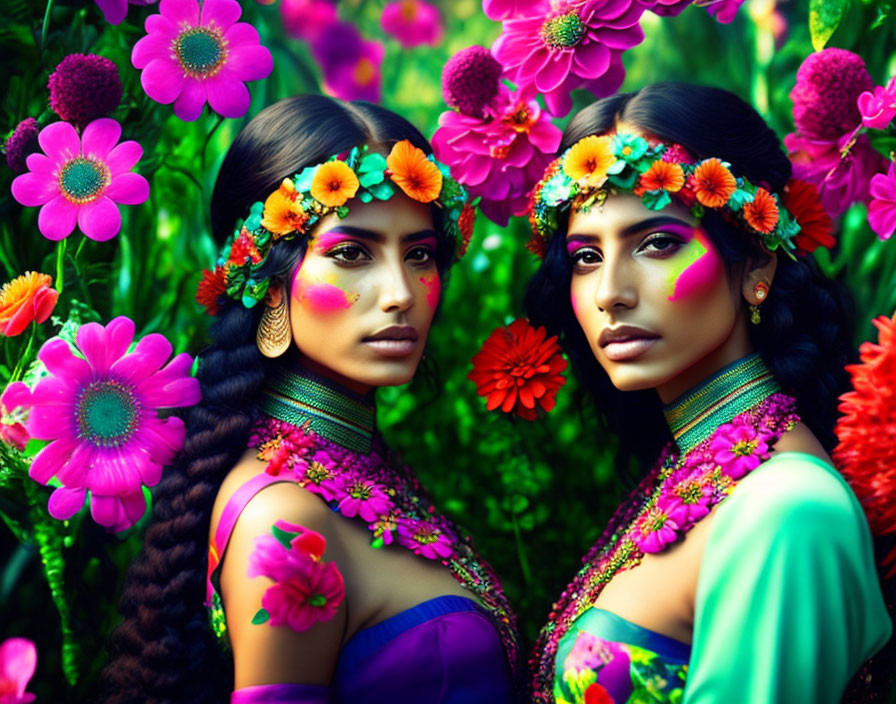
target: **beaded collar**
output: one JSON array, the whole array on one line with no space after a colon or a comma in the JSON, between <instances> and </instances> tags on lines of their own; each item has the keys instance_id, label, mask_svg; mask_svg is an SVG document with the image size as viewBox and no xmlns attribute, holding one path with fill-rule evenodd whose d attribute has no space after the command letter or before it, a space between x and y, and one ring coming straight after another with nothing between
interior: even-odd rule
<instances>
[{"instance_id":1,"label":"beaded collar","mask_svg":"<svg viewBox=\"0 0 896 704\"><path fill-rule=\"evenodd\" d=\"M594 605L604 587L617 573L638 566L645 554L661 552L681 538L716 505L732 492L737 482L767 459L778 439L798 421L794 399L779 392L767 368L757 355L751 355L722 370L666 408L675 437L684 443L682 455L674 442L667 444L655 466L619 508L598 540L583 559L584 566L554 604L548 622L539 635L530 663L534 675L533 702L552 702L556 652L560 641L577 619Z\"/></svg>"},{"instance_id":2,"label":"beaded collar","mask_svg":"<svg viewBox=\"0 0 896 704\"><path fill-rule=\"evenodd\" d=\"M273 376L261 406L266 415L256 422L250 434L249 446L257 449L257 457L267 462L265 471L272 475L288 477L310 492L318 495L335 511L347 518L363 521L371 532L371 545L376 548L395 543L424 558L439 561L448 568L457 581L471 592L492 616L504 643L510 665L515 674L519 674L519 640L515 616L491 567L475 553L470 538L449 520L438 513L411 469L399 461L372 426L364 426L363 418L373 419L373 403L321 377L304 377L288 372ZM365 451L353 449L363 435L361 427L369 427L371 435ZM362 407L370 410L369 417L361 413Z\"/></svg>"}]
</instances>

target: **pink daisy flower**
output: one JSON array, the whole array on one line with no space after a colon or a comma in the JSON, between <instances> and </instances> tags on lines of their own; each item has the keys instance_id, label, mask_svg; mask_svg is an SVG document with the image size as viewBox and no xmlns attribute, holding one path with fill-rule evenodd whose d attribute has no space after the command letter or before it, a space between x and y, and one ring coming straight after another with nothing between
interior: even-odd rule
<instances>
[{"instance_id":1,"label":"pink daisy flower","mask_svg":"<svg viewBox=\"0 0 896 704\"><path fill-rule=\"evenodd\" d=\"M493 20L498 21L521 16L529 10L532 4L532 0L483 0L482 4L484 12L488 18Z\"/></svg>"},{"instance_id":2,"label":"pink daisy flower","mask_svg":"<svg viewBox=\"0 0 896 704\"><path fill-rule=\"evenodd\" d=\"M276 582L262 595L262 609L252 621L261 624L268 619L271 626L285 625L297 632L308 630L316 623L329 620L334 617L345 595L343 578L335 563L322 563L321 558L326 546L325 538L318 533L294 524L279 521L276 525L282 532L299 534L290 539L290 547L286 547L277 537L266 535L255 538L255 548L249 559L248 577L264 576Z\"/></svg>"},{"instance_id":3,"label":"pink daisy flower","mask_svg":"<svg viewBox=\"0 0 896 704\"><path fill-rule=\"evenodd\" d=\"M173 346L160 334L147 335L128 353L136 329L132 320L118 316L106 326L91 322L78 329L75 351L66 341L56 337L46 342L37 355L50 374L39 381L31 394L27 430L33 438L52 441L34 457L28 476L45 486L54 476L63 485L52 493L48 510L56 519L67 520L80 510L89 490L92 516L96 522L117 532L132 526L146 510L141 486L153 486L159 482L163 466L171 461L184 442L184 421L174 416L159 418L158 409L191 406L200 400L199 382L190 376L192 358L180 353L166 365Z\"/></svg>"},{"instance_id":4,"label":"pink daisy flower","mask_svg":"<svg viewBox=\"0 0 896 704\"><path fill-rule=\"evenodd\" d=\"M353 475L346 478L337 496L339 500L338 509L343 516L350 517L359 516L368 523L373 522L393 508L393 503L381 485L371 480L365 479L357 475Z\"/></svg>"},{"instance_id":5,"label":"pink daisy flower","mask_svg":"<svg viewBox=\"0 0 896 704\"><path fill-rule=\"evenodd\" d=\"M733 479L738 480L757 467L768 456L769 448L765 437L749 424L732 422L728 424L721 426L715 434L709 448L713 455L714 460L722 469L723 474Z\"/></svg>"},{"instance_id":6,"label":"pink daisy flower","mask_svg":"<svg viewBox=\"0 0 896 704\"><path fill-rule=\"evenodd\" d=\"M871 179L870 186L871 202L868 208L868 221L873 231L883 240L890 238L896 230L896 163L891 163L886 174L877 174Z\"/></svg>"},{"instance_id":7,"label":"pink daisy flower","mask_svg":"<svg viewBox=\"0 0 896 704\"><path fill-rule=\"evenodd\" d=\"M293 470L299 484L310 492L320 495L326 502L340 498L345 478L335 472L337 464L325 450L318 450L310 459L302 458L296 461Z\"/></svg>"},{"instance_id":8,"label":"pink daisy flower","mask_svg":"<svg viewBox=\"0 0 896 704\"><path fill-rule=\"evenodd\" d=\"M225 117L234 118L243 116L249 108L250 94L244 82L263 79L271 73L274 64L270 52L260 44L257 30L250 24L236 22L242 13L237 0L204 0L201 10L197 0L161 0L160 13L149 16L145 24L147 34L135 44L132 54L132 64L141 71L141 84L149 97L162 104L174 103L174 112L182 121L198 120L206 101L215 112Z\"/></svg>"},{"instance_id":9,"label":"pink daisy flower","mask_svg":"<svg viewBox=\"0 0 896 704\"><path fill-rule=\"evenodd\" d=\"M24 450L30 437L24 424L27 420L27 409L30 405L31 393L29 388L22 382L14 382L7 387L0 396L0 441L18 450Z\"/></svg>"},{"instance_id":10,"label":"pink daisy flower","mask_svg":"<svg viewBox=\"0 0 896 704\"><path fill-rule=\"evenodd\" d=\"M0 704L28 704L35 700L35 695L24 691L35 671L37 659L37 651L33 642L24 638L8 638L0 644Z\"/></svg>"},{"instance_id":11,"label":"pink daisy flower","mask_svg":"<svg viewBox=\"0 0 896 704\"><path fill-rule=\"evenodd\" d=\"M423 520L411 519L401 519L398 524L397 543L428 559L449 559L453 554L453 538L445 529Z\"/></svg>"},{"instance_id":12,"label":"pink daisy flower","mask_svg":"<svg viewBox=\"0 0 896 704\"><path fill-rule=\"evenodd\" d=\"M102 118L88 124L80 137L73 126L66 122L57 122L49 125L38 134L38 141L43 152L31 154L25 159L29 172L19 176L12 182L12 194L20 204L30 207L42 206L38 216L38 229L47 239L60 240L68 236L77 225L86 236L97 241L105 241L116 235L121 228L121 216L116 204L134 205L142 203L149 197L149 185L145 178L131 171L144 152L136 140L118 143L122 128L114 119Z\"/></svg>"},{"instance_id":13,"label":"pink daisy flower","mask_svg":"<svg viewBox=\"0 0 896 704\"><path fill-rule=\"evenodd\" d=\"M491 47L495 56L504 66L506 76L523 91L533 87L544 96L547 107L556 116L566 115L571 107L570 91L583 86L601 97L616 92L625 77L621 58L622 52L640 43L645 38L638 22L646 6L637 0L555 0L549 3L542 0L531 4L524 16L505 20L502 33Z\"/></svg>"},{"instance_id":14,"label":"pink daisy flower","mask_svg":"<svg viewBox=\"0 0 896 704\"><path fill-rule=\"evenodd\" d=\"M97 5L102 12L106 21L111 24L116 25L120 24L125 18L128 10L128 4L139 6L146 6L154 3L157 0L95 0Z\"/></svg>"},{"instance_id":15,"label":"pink daisy flower","mask_svg":"<svg viewBox=\"0 0 896 704\"><path fill-rule=\"evenodd\" d=\"M872 92L867 91L860 94L857 100L857 105L862 117L862 122L866 127L879 130L885 130L896 116L896 76L894 76L886 86L875 86Z\"/></svg>"},{"instance_id":16,"label":"pink daisy flower","mask_svg":"<svg viewBox=\"0 0 896 704\"><path fill-rule=\"evenodd\" d=\"M338 21L336 4L330 0L282 0L280 7L281 16L286 33L293 38L311 41L315 41L322 31L330 25Z\"/></svg>"},{"instance_id":17,"label":"pink daisy flower","mask_svg":"<svg viewBox=\"0 0 896 704\"><path fill-rule=\"evenodd\" d=\"M655 505L641 518L636 527L633 540L643 553L656 553L660 552L677 539L680 526L670 515L670 503L666 497L661 496Z\"/></svg>"},{"instance_id":18,"label":"pink daisy flower","mask_svg":"<svg viewBox=\"0 0 896 704\"><path fill-rule=\"evenodd\" d=\"M425 44L432 46L437 45L443 36L443 28L439 12L434 6L420 0L399 0L389 3L384 7L381 17L381 28L387 34L396 38L403 47L410 48Z\"/></svg>"},{"instance_id":19,"label":"pink daisy flower","mask_svg":"<svg viewBox=\"0 0 896 704\"><path fill-rule=\"evenodd\" d=\"M338 62L328 66L323 63L323 88L328 94L347 101L360 100L378 103L381 98L381 66L385 50L381 42L361 40L360 49L356 58L349 62Z\"/></svg>"},{"instance_id":20,"label":"pink daisy flower","mask_svg":"<svg viewBox=\"0 0 896 704\"><path fill-rule=\"evenodd\" d=\"M541 177L560 144L562 132L536 102L500 84L495 100L485 108L485 117L481 118L452 111L443 112L439 119L439 128L433 136L432 143L436 158L450 167L453 176L466 187L472 197L481 196L480 209L490 219L503 227L511 215L524 215L528 204L528 194Z\"/></svg>"},{"instance_id":21,"label":"pink daisy flower","mask_svg":"<svg viewBox=\"0 0 896 704\"><path fill-rule=\"evenodd\" d=\"M399 516L392 510L380 515L375 521L369 523L368 528L373 531L374 539L381 538L384 545L391 545L394 539L393 534L397 531Z\"/></svg>"},{"instance_id":22,"label":"pink daisy flower","mask_svg":"<svg viewBox=\"0 0 896 704\"><path fill-rule=\"evenodd\" d=\"M663 495L667 500L667 514L680 528L684 529L708 514L710 509L708 505L712 497L712 487L706 482L701 482L699 476L693 476L688 472L680 472L670 477L668 488L664 489Z\"/></svg>"}]
</instances>

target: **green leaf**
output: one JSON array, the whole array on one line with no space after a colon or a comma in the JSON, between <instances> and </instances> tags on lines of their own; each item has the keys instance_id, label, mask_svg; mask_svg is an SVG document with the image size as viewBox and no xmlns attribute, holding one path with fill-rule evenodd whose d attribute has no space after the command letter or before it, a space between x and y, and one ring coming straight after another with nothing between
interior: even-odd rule
<instances>
[{"instance_id":1,"label":"green leaf","mask_svg":"<svg viewBox=\"0 0 896 704\"><path fill-rule=\"evenodd\" d=\"M270 618L270 614L263 608L256 613L252 619L252 624L256 625L260 625L266 623Z\"/></svg>"},{"instance_id":2,"label":"green leaf","mask_svg":"<svg viewBox=\"0 0 896 704\"><path fill-rule=\"evenodd\" d=\"M809 26L813 48L817 51L821 51L839 26L849 8L850 0L809 0Z\"/></svg>"},{"instance_id":3,"label":"green leaf","mask_svg":"<svg viewBox=\"0 0 896 704\"><path fill-rule=\"evenodd\" d=\"M661 189L654 191L648 191L643 195L642 200L645 206L646 207L651 210L660 210L668 205L672 201L667 191Z\"/></svg>"},{"instance_id":4,"label":"green leaf","mask_svg":"<svg viewBox=\"0 0 896 704\"><path fill-rule=\"evenodd\" d=\"M285 531L274 524L272 527L272 532L274 536L285 548L290 549L292 539L300 533L297 533Z\"/></svg>"}]
</instances>

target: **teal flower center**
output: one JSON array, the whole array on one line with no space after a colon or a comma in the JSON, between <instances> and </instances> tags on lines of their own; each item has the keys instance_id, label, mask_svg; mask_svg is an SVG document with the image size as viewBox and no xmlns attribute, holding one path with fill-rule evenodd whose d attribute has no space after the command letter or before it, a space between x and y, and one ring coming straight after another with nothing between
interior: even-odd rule
<instances>
[{"instance_id":1,"label":"teal flower center","mask_svg":"<svg viewBox=\"0 0 896 704\"><path fill-rule=\"evenodd\" d=\"M179 35L174 41L174 51L181 66L185 73L192 78L201 79L210 78L217 74L227 59L226 42L219 31L205 27L194 27Z\"/></svg>"},{"instance_id":2,"label":"teal flower center","mask_svg":"<svg viewBox=\"0 0 896 704\"><path fill-rule=\"evenodd\" d=\"M59 173L59 187L64 197L71 202L78 205L86 204L95 200L99 197L111 181L108 167L100 160L77 157L64 164Z\"/></svg>"},{"instance_id":3,"label":"teal flower center","mask_svg":"<svg viewBox=\"0 0 896 704\"><path fill-rule=\"evenodd\" d=\"M541 35L546 45L552 48L570 48L578 44L584 36L587 27L576 12L570 12L548 19L541 27Z\"/></svg>"},{"instance_id":4,"label":"teal flower center","mask_svg":"<svg viewBox=\"0 0 896 704\"><path fill-rule=\"evenodd\" d=\"M79 429L79 436L100 447L118 447L130 440L137 428L140 405L133 392L132 388L114 380L94 381L84 388L79 397L77 405L77 417Z\"/></svg>"}]
</instances>

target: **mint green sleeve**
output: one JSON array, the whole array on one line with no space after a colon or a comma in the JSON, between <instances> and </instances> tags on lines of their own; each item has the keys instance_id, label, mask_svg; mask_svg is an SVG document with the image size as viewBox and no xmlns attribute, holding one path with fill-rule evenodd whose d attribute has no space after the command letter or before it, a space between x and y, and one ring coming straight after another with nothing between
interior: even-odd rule
<instances>
[{"instance_id":1,"label":"mint green sleeve","mask_svg":"<svg viewBox=\"0 0 896 704\"><path fill-rule=\"evenodd\" d=\"M742 704L805 703L821 704L839 702L846 685L859 666L889 639L892 627L884 605L875 568L870 533L860 505L844 480L830 465L803 453L782 453L746 476L716 511L702 558L696 596L693 640L684 704L717 704L731 702Z\"/></svg>"}]
</instances>

